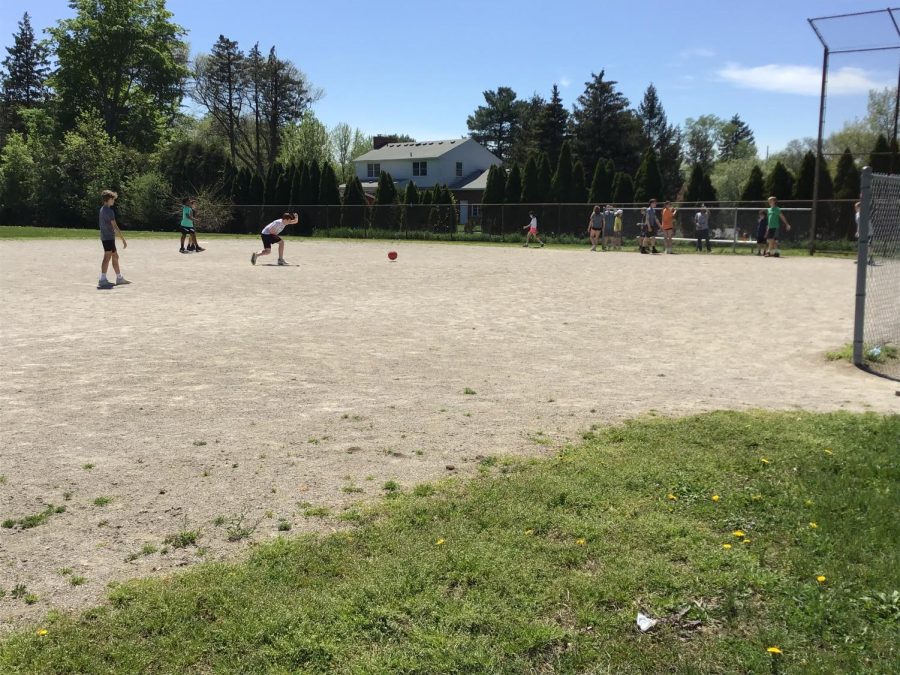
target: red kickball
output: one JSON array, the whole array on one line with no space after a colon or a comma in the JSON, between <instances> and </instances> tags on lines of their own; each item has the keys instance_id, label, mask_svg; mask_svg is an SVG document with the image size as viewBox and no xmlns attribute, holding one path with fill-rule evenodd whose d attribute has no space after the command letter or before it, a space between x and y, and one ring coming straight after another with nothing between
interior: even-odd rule
<instances>
[{"instance_id":1,"label":"red kickball","mask_svg":"<svg viewBox=\"0 0 900 675\"><path fill-rule=\"evenodd\" d=\"M394 261L396 260L398 255L396 251L389 251L388 256L389 260Z\"/></svg>"}]
</instances>

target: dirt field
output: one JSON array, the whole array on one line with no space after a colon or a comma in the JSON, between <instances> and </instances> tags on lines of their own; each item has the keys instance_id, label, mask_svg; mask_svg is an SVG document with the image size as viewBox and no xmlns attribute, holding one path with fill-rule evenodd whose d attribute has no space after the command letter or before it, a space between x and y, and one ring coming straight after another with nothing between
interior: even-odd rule
<instances>
[{"instance_id":1,"label":"dirt field","mask_svg":"<svg viewBox=\"0 0 900 675\"><path fill-rule=\"evenodd\" d=\"M291 533L340 527L338 519L303 516L305 508L329 507L335 515L355 501L378 496L389 479L407 488L418 482L472 473L483 456L550 452L589 427L655 411L667 415L748 407L900 411L896 384L823 359L822 353L850 341L855 267L850 260L683 255L667 256L433 244L396 244L400 261L387 262L388 242L288 241L286 256L295 266L249 265L255 241L215 240L203 254L179 255L173 240L133 240L121 261L132 285L107 291L95 290L101 246L95 241L0 241L0 521L44 512L48 504L67 507L32 529L0 528L0 624L38 618L51 608L81 608L101 600L108 582L173 570L198 561L239 555L248 545L277 535L280 517L294 525ZM168 534L200 529L197 546L140 555L145 543L161 549ZM243 512L254 534L239 542L227 542L227 525L214 526L217 515L229 520ZM32 606L9 594L18 582L38 597Z\"/></svg>"}]
</instances>

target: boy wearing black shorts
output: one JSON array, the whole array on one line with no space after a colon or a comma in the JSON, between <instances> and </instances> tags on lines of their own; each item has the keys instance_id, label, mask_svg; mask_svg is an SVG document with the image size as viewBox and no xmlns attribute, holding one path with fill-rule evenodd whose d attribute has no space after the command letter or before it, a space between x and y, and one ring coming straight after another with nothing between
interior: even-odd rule
<instances>
[{"instance_id":1,"label":"boy wearing black shorts","mask_svg":"<svg viewBox=\"0 0 900 675\"><path fill-rule=\"evenodd\" d=\"M270 255L272 244L278 243L278 256L277 265L285 265L289 264L283 259L284 241L279 235L287 225L299 223L299 217L297 213L283 213L281 218L273 221L263 228L261 235L263 243L263 249L251 255L251 263L255 265L258 257L265 255Z\"/></svg>"},{"instance_id":2,"label":"boy wearing black shorts","mask_svg":"<svg viewBox=\"0 0 900 675\"><path fill-rule=\"evenodd\" d=\"M122 240L123 249L128 246L118 226L113 208L118 195L114 191L105 190L101 194L102 206L99 213L99 221L100 237L104 252L102 261L100 278L98 284L98 289L109 289L118 285L130 284L121 273L115 240L117 236ZM110 261L116 274L116 284L111 283L107 278L107 273Z\"/></svg>"}]
</instances>

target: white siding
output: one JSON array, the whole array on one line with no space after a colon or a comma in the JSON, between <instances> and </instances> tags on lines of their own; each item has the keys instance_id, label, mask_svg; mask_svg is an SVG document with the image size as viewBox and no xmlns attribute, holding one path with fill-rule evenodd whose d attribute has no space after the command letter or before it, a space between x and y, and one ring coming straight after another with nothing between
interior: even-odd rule
<instances>
[{"instance_id":1,"label":"white siding","mask_svg":"<svg viewBox=\"0 0 900 675\"><path fill-rule=\"evenodd\" d=\"M377 175L374 179L367 176L367 163L379 163L381 171L389 172L395 181L412 180L419 188L429 188L438 183L451 185L460 179L456 174L456 162L463 162L463 177L477 171L484 171L494 164L501 164L496 157L476 142L470 139L437 158L430 159L386 160L382 161L374 160L355 162L356 174L362 181L377 180ZM426 161L428 176L413 176L413 161Z\"/></svg>"}]
</instances>

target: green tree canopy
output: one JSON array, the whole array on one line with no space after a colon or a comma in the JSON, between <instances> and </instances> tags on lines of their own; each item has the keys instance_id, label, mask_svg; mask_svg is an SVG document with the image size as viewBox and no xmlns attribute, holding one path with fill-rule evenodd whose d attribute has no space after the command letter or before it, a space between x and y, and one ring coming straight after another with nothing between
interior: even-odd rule
<instances>
[{"instance_id":1,"label":"green tree canopy","mask_svg":"<svg viewBox=\"0 0 900 675\"><path fill-rule=\"evenodd\" d=\"M471 137L486 147L503 162L509 161L512 147L520 131L522 111L522 102L517 100L516 92L508 87L500 87L496 90L483 91L485 105L477 107L475 112L467 118L467 124Z\"/></svg>"},{"instance_id":2,"label":"green tree canopy","mask_svg":"<svg viewBox=\"0 0 900 675\"><path fill-rule=\"evenodd\" d=\"M660 198L674 197L681 187L682 181L680 169L682 157L680 131L677 126L669 124L655 86L651 83L646 90L642 101L638 108L638 116L641 121L644 136L648 146L654 149L657 157L661 181Z\"/></svg>"},{"instance_id":3,"label":"green tree canopy","mask_svg":"<svg viewBox=\"0 0 900 675\"><path fill-rule=\"evenodd\" d=\"M618 172L615 177L614 181L613 198L613 202L618 205L629 204L634 203L634 186L633 181L630 175L624 172Z\"/></svg>"},{"instance_id":4,"label":"green tree canopy","mask_svg":"<svg viewBox=\"0 0 900 675\"><path fill-rule=\"evenodd\" d=\"M793 195L793 187L794 179L782 162L777 161L766 178L766 192L768 193L766 197L773 196L780 200L789 200Z\"/></svg>"},{"instance_id":5,"label":"green tree canopy","mask_svg":"<svg viewBox=\"0 0 900 675\"><path fill-rule=\"evenodd\" d=\"M522 203L539 203L543 201L543 195L541 194L537 163L534 154L529 157L525 166L521 199Z\"/></svg>"},{"instance_id":6,"label":"green tree canopy","mask_svg":"<svg viewBox=\"0 0 900 675\"><path fill-rule=\"evenodd\" d=\"M662 179L658 166L656 154L653 148L649 147L645 152L644 157L635 177L634 182L634 198L636 202L646 202L653 198L664 200L663 192Z\"/></svg>"},{"instance_id":7,"label":"green tree canopy","mask_svg":"<svg viewBox=\"0 0 900 675\"><path fill-rule=\"evenodd\" d=\"M891 148L887 140L884 135L879 134L869 157L869 165L875 173L882 173L886 174L891 172Z\"/></svg>"},{"instance_id":8,"label":"green tree canopy","mask_svg":"<svg viewBox=\"0 0 900 675\"><path fill-rule=\"evenodd\" d=\"M748 202L761 202L766 200L764 177L761 169L758 165L754 165L749 175L740 197L741 201Z\"/></svg>"},{"instance_id":9,"label":"green tree canopy","mask_svg":"<svg viewBox=\"0 0 900 675\"><path fill-rule=\"evenodd\" d=\"M337 205L341 203L337 175L331 162L326 162L322 168L319 191L318 203L322 205Z\"/></svg>"},{"instance_id":10,"label":"green tree canopy","mask_svg":"<svg viewBox=\"0 0 900 675\"><path fill-rule=\"evenodd\" d=\"M0 132L11 130L25 131L25 125L20 116L20 111L43 106L49 94L46 82L50 71L47 47L36 40L30 21L30 15L26 12L18 24L19 30L14 35L13 47L6 47L7 55L3 60L0 72L0 97L2 104L0 111L4 120L0 128Z\"/></svg>"},{"instance_id":11,"label":"green tree canopy","mask_svg":"<svg viewBox=\"0 0 900 675\"><path fill-rule=\"evenodd\" d=\"M567 141L563 143L557 163L557 167L552 179L550 191L550 200L557 203L567 203L571 201L573 196L573 163L570 143Z\"/></svg>"},{"instance_id":12,"label":"green tree canopy","mask_svg":"<svg viewBox=\"0 0 900 675\"><path fill-rule=\"evenodd\" d=\"M517 163L514 163L510 169L505 188L504 197L504 201L509 204L520 203L523 189L521 172Z\"/></svg>"},{"instance_id":13,"label":"green tree canopy","mask_svg":"<svg viewBox=\"0 0 900 675\"><path fill-rule=\"evenodd\" d=\"M573 178L572 183L572 187L569 200L574 203L585 203L587 198L587 192L584 166L580 160L576 160L572 168Z\"/></svg>"}]
</instances>

